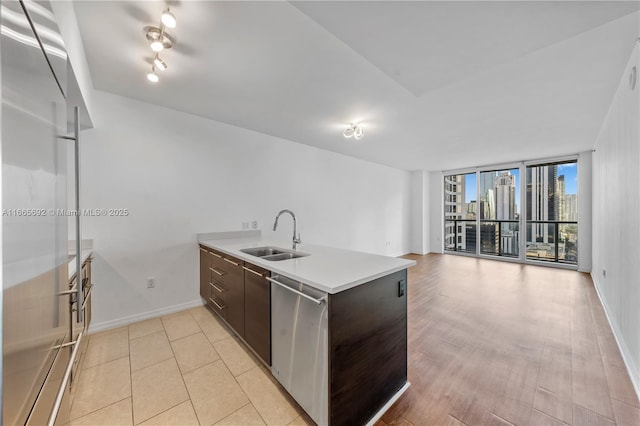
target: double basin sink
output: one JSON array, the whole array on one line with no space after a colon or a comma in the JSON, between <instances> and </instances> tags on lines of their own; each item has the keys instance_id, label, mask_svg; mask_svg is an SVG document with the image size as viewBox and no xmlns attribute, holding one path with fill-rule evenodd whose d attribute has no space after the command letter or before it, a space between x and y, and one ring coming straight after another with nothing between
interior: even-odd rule
<instances>
[{"instance_id":1,"label":"double basin sink","mask_svg":"<svg viewBox=\"0 0 640 426\"><path fill-rule=\"evenodd\" d=\"M240 251L247 254L258 257L265 260L274 261L279 261L292 259L309 256L309 254L295 251L272 246L267 246L263 247L249 248L241 249Z\"/></svg>"}]
</instances>

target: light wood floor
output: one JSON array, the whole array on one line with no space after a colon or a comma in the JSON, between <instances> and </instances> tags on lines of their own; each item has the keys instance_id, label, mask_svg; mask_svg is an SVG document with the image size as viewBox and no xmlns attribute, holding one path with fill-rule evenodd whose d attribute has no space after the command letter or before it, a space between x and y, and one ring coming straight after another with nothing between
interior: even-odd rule
<instances>
[{"instance_id":1,"label":"light wood floor","mask_svg":"<svg viewBox=\"0 0 640 426\"><path fill-rule=\"evenodd\" d=\"M406 256L419 262L409 272L408 324L410 389L383 417L378 425L508 425L640 425L640 405L626 372L621 356L589 275L571 271L450 255L431 254L424 256Z\"/></svg>"}]
</instances>

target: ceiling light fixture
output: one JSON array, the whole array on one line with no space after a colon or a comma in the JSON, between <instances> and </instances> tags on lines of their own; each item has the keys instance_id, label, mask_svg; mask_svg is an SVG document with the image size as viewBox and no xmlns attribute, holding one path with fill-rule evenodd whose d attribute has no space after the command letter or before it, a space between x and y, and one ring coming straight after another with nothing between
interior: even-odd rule
<instances>
[{"instance_id":1,"label":"ceiling light fixture","mask_svg":"<svg viewBox=\"0 0 640 426\"><path fill-rule=\"evenodd\" d=\"M167 69L167 65L165 61L163 61L156 53L156 55L153 62L155 67L161 71L163 71Z\"/></svg>"},{"instance_id":2,"label":"ceiling light fixture","mask_svg":"<svg viewBox=\"0 0 640 426\"><path fill-rule=\"evenodd\" d=\"M164 31L164 27L162 25L160 28L152 26L148 26L144 28L146 37L150 44L151 49L155 52L159 52L164 49L168 49L173 47L174 41L172 37Z\"/></svg>"},{"instance_id":3,"label":"ceiling light fixture","mask_svg":"<svg viewBox=\"0 0 640 426\"><path fill-rule=\"evenodd\" d=\"M352 138L352 137L357 140L360 140L364 135L363 127L358 123L350 123L348 127L344 130L343 135L346 138Z\"/></svg>"},{"instance_id":4,"label":"ceiling light fixture","mask_svg":"<svg viewBox=\"0 0 640 426\"><path fill-rule=\"evenodd\" d=\"M144 33L151 49L155 54L153 60L151 72L147 74L147 79L155 84L160 80L155 70L163 71L167 69L167 63L161 58L160 58L158 53L166 49L172 48L175 44L175 39L165 31L166 28L176 28L176 17L168 8L163 11L161 18L161 22L159 27L153 26L148 26L144 27Z\"/></svg>"},{"instance_id":5,"label":"ceiling light fixture","mask_svg":"<svg viewBox=\"0 0 640 426\"><path fill-rule=\"evenodd\" d=\"M155 83L159 82L159 78L155 72L155 66L153 66L151 72L147 74L147 78L150 82Z\"/></svg>"},{"instance_id":6,"label":"ceiling light fixture","mask_svg":"<svg viewBox=\"0 0 640 426\"><path fill-rule=\"evenodd\" d=\"M161 20L162 24L169 28L175 28L176 26L176 19L172 12L171 14L169 7L162 13Z\"/></svg>"}]
</instances>

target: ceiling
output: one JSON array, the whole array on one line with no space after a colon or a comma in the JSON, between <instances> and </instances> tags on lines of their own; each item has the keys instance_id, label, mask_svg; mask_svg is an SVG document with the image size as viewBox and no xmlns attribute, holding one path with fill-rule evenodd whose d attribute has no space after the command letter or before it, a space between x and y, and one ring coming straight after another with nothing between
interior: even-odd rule
<instances>
[{"instance_id":1,"label":"ceiling","mask_svg":"<svg viewBox=\"0 0 640 426\"><path fill-rule=\"evenodd\" d=\"M87 1L74 3L95 88L328 150L406 170L443 170L569 154L591 149L640 31L639 3L635 1L469 1L301 1L192 1L170 2L178 21L176 47L161 55L170 67L160 74L161 82L154 86L146 81L152 56L141 28L157 24L166 2ZM361 121L366 133L361 141L343 139L342 131L350 121Z\"/></svg>"}]
</instances>

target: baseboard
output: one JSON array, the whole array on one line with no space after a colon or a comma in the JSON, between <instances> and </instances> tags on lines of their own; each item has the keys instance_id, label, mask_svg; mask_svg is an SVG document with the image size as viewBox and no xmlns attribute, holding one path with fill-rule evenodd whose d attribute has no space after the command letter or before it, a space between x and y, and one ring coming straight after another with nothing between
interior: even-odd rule
<instances>
[{"instance_id":1,"label":"baseboard","mask_svg":"<svg viewBox=\"0 0 640 426\"><path fill-rule=\"evenodd\" d=\"M640 399L640 382L639 371L632 358L624 340L612 319L609 313L610 310L604 298L602 297L598 281L596 274L591 273L592 280L593 280L595 289L601 304L602 304L606 316L623 359L626 368L639 401Z\"/></svg>"},{"instance_id":2,"label":"baseboard","mask_svg":"<svg viewBox=\"0 0 640 426\"><path fill-rule=\"evenodd\" d=\"M91 324L89 328L89 334L91 334L119 327L148 319L171 314L173 313L203 305L203 300L199 298L192 301L157 309L112 320Z\"/></svg>"}]
</instances>

